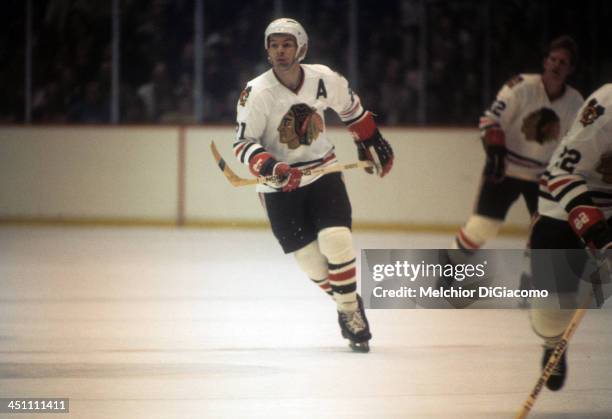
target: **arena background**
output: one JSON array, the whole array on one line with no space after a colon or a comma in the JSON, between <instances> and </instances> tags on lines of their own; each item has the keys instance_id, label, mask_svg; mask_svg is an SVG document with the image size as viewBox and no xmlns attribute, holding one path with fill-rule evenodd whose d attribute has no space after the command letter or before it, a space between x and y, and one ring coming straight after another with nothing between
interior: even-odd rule
<instances>
[{"instance_id":1,"label":"arena background","mask_svg":"<svg viewBox=\"0 0 612 419\"><path fill-rule=\"evenodd\" d=\"M234 3L230 6L214 1L181 1L141 0L100 2L27 0L7 2L0 47L0 110L1 190L0 221L88 222L95 223L265 226L264 216L246 190L230 190L212 168L207 146L214 139L229 158L236 99L246 82L267 68L262 38L266 23L276 15L295 16L309 29L310 45L307 61L326 64L346 75L397 150L397 166L387 181L381 183L350 173L359 180L350 186L356 209L357 227L451 232L470 214L483 159L476 126L480 114L490 104L500 84L519 72L539 72L546 44L559 34L571 34L580 45L580 62L571 82L585 96L605 82L612 69L612 60L605 47L612 34L604 19L612 6L606 1L566 2L540 1L386 1L380 4L363 1L318 1L297 3L279 0ZM333 112L327 118L336 143L345 161L355 159L349 139ZM525 234L528 222L523 204L514 206L504 233ZM163 124L165 129L150 129Z\"/></svg>"},{"instance_id":2,"label":"arena background","mask_svg":"<svg viewBox=\"0 0 612 419\"><path fill-rule=\"evenodd\" d=\"M368 109L376 113L383 133L397 152L393 172L383 180L355 170L345 173L355 215L355 249L398 248L445 248L471 211L484 157L475 125L503 82L519 72L539 72L546 44L561 33L573 36L580 46L580 64L570 81L585 97L611 79L612 57L609 52L611 1L439 1L429 0L271 1L141 0L8 0L0 17L0 384L0 398L70 397L70 417L81 418L499 418L514 417L539 375L540 340L531 332L525 310L369 310L373 333L372 352L364 357L349 352L337 329L335 307L300 273L291 256L283 255L268 228L266 217L252 188L232 188L215 165L208 147L213 139L230 165L245 178L249 173L231 157L235 104L245 82L267 69L262 32L274 16L291 16L303 22L311 41L306 63L324 63L346 75ZM532 414L540 418L604 419L612 417L610 310L590 310L569 347L570 377L563 393L542 392ZM523 202L513 208L501 236L486 247L524 249L529 221ZM350 136L334 115L328 114L329 130L342 162L355 161L356 155Z\"/></svg>"}]
</instances>

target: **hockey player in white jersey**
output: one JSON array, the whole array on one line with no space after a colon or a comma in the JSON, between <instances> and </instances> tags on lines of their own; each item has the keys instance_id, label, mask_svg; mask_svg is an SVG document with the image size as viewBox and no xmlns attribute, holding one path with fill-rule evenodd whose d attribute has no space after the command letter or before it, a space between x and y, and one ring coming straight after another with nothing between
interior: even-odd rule
<instances>
[{"instance_id":1,"label":"hockey player in white jersey","mask_svg":"<svg viewBox=\"0 0 612 419\"><path fill-rule=\"evenodd\" d=\"M570 130L555 151L546 171L541 177L538 213L532 226L530 237L530 248L535 249L578 249L589 248L606 250L612 247L611 221L612 217L612 84L606 84L594 93L585 101ZM542 365L547 361L573 315L574 310L541 308L535 306L529 311L533 330L544 339L544 353ZM569 265L578 276L560 281L558 277L555 286L561 300L575 295L580 277L589 256L584 252L573 252L571 261L564 255L556 256L564 259L551 263L532 256L531 265L535 284L546 281L537 273L546 271L546 266ZM557 390L563 386L567 371L565 353L547 383L547 388Z\"/></svg>"},{"instance_id":2,"label":"hockey player in white jersey","mask_svg":"<svg viewBox=\"0 0 612 419\"><path fill-rule=\"evenodd\" d=\"M362 302L356 291L356 269L351 230L351 208L342 175L337 173L311 177L302 175L301 169L322 167L336 163L334 147L327 136L323 111L327 108L333 109L347 126L354 138L360 160L372 160L380 177L390 172L393 162L393 150L377 129L372 113L363 108L359 97L350 88L345 78L323 65L302 64L308 49L308 37L303 27L294 19L283 18L272 21L265 31L264 40L269 62L272 68L249 82L241 94L237 106L237 132L234 147L235 157L257 176L276 175L283 179L281 183L257 186L274 234L285 253L292 253L301 269L322 289L333 297L337 305L338 317L343 337L349 339L353 350L368 352L371 335Z\"/></svg>"},{"instance_id":3,"label":"hockey player in white jersey","mask_svg":"<svg viewBox=\"0 0 612 419\"><path fill-rule=\"evenodd\" d=\"M552 41L543 62L543 72L539 74L521 74L513 78L502 87L491 107L486 110L479 123L481 138L486 154L486 162L474 212L456 236L451 248L463 251L448 253L459 259L472 253L497 235L511 205L522 195L532 216L537 209L538 181L560 139L567 131L583 100L579 92L565 82L575 69L577 57L577 46L571 38L564 36Z\"/></svg>"}]
</instances>

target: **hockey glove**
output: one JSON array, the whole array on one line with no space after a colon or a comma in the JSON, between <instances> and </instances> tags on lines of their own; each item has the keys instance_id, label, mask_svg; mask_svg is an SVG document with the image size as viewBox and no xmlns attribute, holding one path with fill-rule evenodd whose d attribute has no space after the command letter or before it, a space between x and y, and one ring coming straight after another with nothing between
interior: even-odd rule
<instances>
[{"instance_id":1,"label":"hockey glove","mask_svg":"<svg viewBox=\"0 0 612 419\"><path fill-rule=\"evenodd\" d=\"M369 168L364 169L371 174L375 171L382 177L386 175L391 169L393 164L394 156L393 150L387 141L383 138L376 125L371 112L366 111L363 116L356 122L349 125L349 131L353 134L358 151L358 158L362 161L371 161L374 165L375 169Z\"/></svg>"},{"instance_id":2,"label":"hockey glove","mask_svg":"<svg viewBox=\"0 0 612 419\"><path fill-rule=\"evenodd\" d=\"M364 140L354 140L358 150L358 159L364 161L369 161L373 163L377 174L383 177L388 174L392 167L394 158L394 154L390 145L382 136L378 129L376 129L373 136ZM368 173L373 174L374 170L371 168L365 168Z\"/></svg>"},{"instance_id":3,"label":"hockey glove","mask_svg":"<svg viewBox=\"0 0 612 419\"><path fill-rule=\"evenodd\" d=\"M507 152L505 145L505 135L500 126L493 126L483 131L481 136L487 157L484 171L484 175L487 181L494 183L500 183L505 178L505 159Z\"/></svg>"},{"instance_id":4,"label":"hockey glove","mask_svg":"<svg viewBox=\"0 0 612 419\"><path fill-rule=\"evenodd\" d=\"M283 192L290 192L297 189L300 184L302 176L302 171L287 164L287 163L282 162L276 164L274 168L274 175L279 178L279 182L277 187L282 189Z\"/></svg>"},{"instance_id":5,"label":"hockey glove","mask_svg":"<svg viewBox=\"0 0 612 419\"><path fill-rule=\"evenodd\" d=\"M270 153L263 151L259 151L250 157L249 164L249 169L251 173L255 176L269 176L273 174L274 167L278 162Z\"/></svg>"},{"instance_id":6,"label":"hockey glove","mask_svg":"<svg viewBox=\"0 0 612 419\"><path fill-rule=\"evenodd\" d=\"M568 221L571 227L575 232L589 248L606 250L612 248L612 235L603 214L599 208L592 206L584 205L580 205L569 211Z\"/></svg>"},{"instance_id":7,"label":"hockey glove","mask_svg":"<svg viewBox=\"0 0 612 419\"><path fill-rule=\"evenodd\" d=\"M252 174L256 176L275 176L279 179L270 186L281 189L284 192L289 192L298 188L302 177L302 173L299 169L293 168L287 163L277 161L269 152L261 152L251 157L249 164L249 168Z\"/></svg>"}]
</instances>

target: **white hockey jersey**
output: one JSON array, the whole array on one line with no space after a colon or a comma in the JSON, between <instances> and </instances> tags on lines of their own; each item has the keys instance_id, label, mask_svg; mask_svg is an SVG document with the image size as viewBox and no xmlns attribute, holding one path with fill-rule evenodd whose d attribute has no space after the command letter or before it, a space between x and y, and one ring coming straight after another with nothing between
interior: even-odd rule
<instances>
[{"instance_id":1,"label":"white hockey jersey","mask_svg":"<svg viewBox=\"0 0 612 419\"><path fill-rule=\"evenodd\" d=\"M345 123L359 119L365 112L357 95L350 89L347 81L344 77L325 66L301 64L303 71L303 82L295 93L281 83L271 69L249 82L241 94L237 106L237 131L234 146L234 153L240 162L248 165L251 157L264 149L277 159L299 168L314 168L333 164L337 161L334 152L334 147L327 137L324 118L324 110L329 107L334 110ZM310 124L301 137L295 134L294 126L299 122L299 114L312 111L316 112L310 120ZM266 185L257 185L257 192L275 192L278 190ZM303 176L300 187L313 182L317 177Z\"/></svg>"},{"instance_id":2,"label":"white hockey jersey","mask_svg":"<svg viewBox=\"0 0 612 419\"><path fill-rule=\"evenodd\" d=\"M539 213L556 219L567 220L568 212L580 202L584 202L585 194L604 214L607 219L612 215L612 84L606 84L591 95L585 102L574 121L570 130L555 151L548 167L540 181Z\"/></svg>"},{"instance_id":3,"label":"white hockey jersey","mask_svg":"<svg viewBox=\"0 0 612 419\"><path fill-rule=\"evenodd\" d=\"M540 74L522 74L513 78L502 87L492 105L480 120L480 128L483 129L495 124L499 124L505 133L507 153L506 158L506 176L536 182L545 169L552 153L558 145L558 141L567 131L583 101L581 94L570 86L566 86L564 93L561 97L551 102L548 97ZM559 120L559 125L554 127L555 134L549 138L537 140L536 135L539 128L537 122L541 113L554 111Z\"/></svg>"}]
</instances>

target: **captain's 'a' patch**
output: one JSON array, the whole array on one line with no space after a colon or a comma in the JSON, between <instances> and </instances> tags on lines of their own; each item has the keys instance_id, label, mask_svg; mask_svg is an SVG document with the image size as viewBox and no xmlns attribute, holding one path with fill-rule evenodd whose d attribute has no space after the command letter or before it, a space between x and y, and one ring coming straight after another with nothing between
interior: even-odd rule
<instances>
[{"instance_id":1,"label":"captain's 'a' patch","mask_svg":"<svg viewBox=\"0 0 612 419\"><path fill-rule=\"evenodd\" d=\"M600 116L604 114L605 108L599 104L595 98L594 98L589 101L587 105L584 109L582 113L580 121L584 127L593 124Z\"/></svg>"},{"instance_id":2,"label":"captain's 'a' patch","mask_svg":"<svg viewBox=\"0 0 612 419\"><path fill-rule=\"evenodd\" d=\"M320 96L321 97L327 98L327 92L323 79L319 79L316 98L317 100Z\"/></svg>"}]
</instances>

